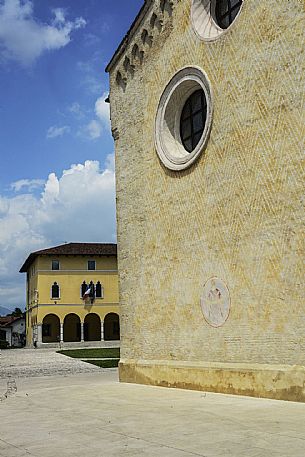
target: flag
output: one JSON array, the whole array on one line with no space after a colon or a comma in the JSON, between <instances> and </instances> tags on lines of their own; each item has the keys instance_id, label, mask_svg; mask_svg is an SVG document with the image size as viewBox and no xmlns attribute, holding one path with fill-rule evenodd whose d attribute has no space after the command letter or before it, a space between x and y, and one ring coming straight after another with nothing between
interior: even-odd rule
<instances>
[{"instance_id":1,"label":"flag","mask_svg":"<svg viewBox=\"0 0 305 457\"><path fill-rule=\"evenodd\" d=\"M90 284L87 288L87 289L84 294L82 298L84 300L88 297L90 296L91 288Z\"/></svg>"}]
</instances>

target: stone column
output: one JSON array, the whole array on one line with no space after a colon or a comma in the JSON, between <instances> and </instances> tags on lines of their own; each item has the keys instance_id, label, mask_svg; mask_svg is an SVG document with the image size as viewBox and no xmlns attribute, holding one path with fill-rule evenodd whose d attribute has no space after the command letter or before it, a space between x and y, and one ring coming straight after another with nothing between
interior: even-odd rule
<instances>
[{"instance_id":1,"label":"stone column","mask_svg":"<svg viewBox=\"0 0 305 457\"><path fill-rule=\"evenodd\" d=\"M64 335L64 324L62 323L60 323L60 343L63 343L64 341L64 337L63 339Z\"/></svg>"},{"instance_id":2,"label":"stone column","mask_svg":"<svg viewBox=\"0 0 305 457\"><path fill-rule=\"evenodd\" d=\"M32 340L33 346L35 341L37 342L37 325L33 325L32 330Z\"/></svg>"},{"instance_id":3,"label":"stone column","mask_svg":"<svg viewBox=\"0 0 305 457\"><path fill-rule=\"evenodd\" d=\"M84 324L85 323L81 322L81 342L84 342Z\"/></svg>"},{"instance_id":4,"label":"stone column","mask_svg":"<svg viewBox=\"0 0 305 457\"><path fill-rule=\"evenodd\" d=\"M42 342L42 324L37 324L37 344L41 344Z\"/></svg>"},{"instance_id":5,"label":"stone column","mask_svg":"<svg viewBox=\"0 0 305 457\"><path fill-rule=\"evenodd\" d=\"M102 319L101 324L101 341L104 341L104 323Z\"/></svg>"}]
</instances>

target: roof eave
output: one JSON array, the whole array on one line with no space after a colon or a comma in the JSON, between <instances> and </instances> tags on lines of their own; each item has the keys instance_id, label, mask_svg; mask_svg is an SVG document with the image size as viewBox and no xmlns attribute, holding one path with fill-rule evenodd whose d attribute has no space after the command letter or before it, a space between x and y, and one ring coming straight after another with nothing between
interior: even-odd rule
<instances>
[{"instance_id":1,"label":"roof eave","mask_svg":"<svg viewBox=\"0 0 305 457\"><path fill-rule=\"evenodd\" d=\"M64 246L69 246L75 243L69 243L66 245L62 245L51 248L44 249L39 251L33 252L30 254L18 272L22 273L26 273L34 261L38 256L57 256L61 255L68 256L82 255L87 256L117 256L116 247L116 243L78 243L81 245L88 245L92 244L105 245L110 245L115 247L115 252L92 252L88 253L82 252L50 252L51 250L63 247Z\"/></svg>"},{"instance_id":2,"label":"roof eave","mask_svg":"<svg viewBox=\"0 0 305 457\"><path fill-rule=\"evenodd\" d=\"M33 262L37 256L38 254L35 255L35 253L31 253L26 260L22 266L19 271L21 273L26 273L28 270L30 266Z\"/></svg>"},{"instance_id":3,"label":"roof eave","mask_svg":"<svg viewBox=\"0 0 305 457\"><path fill-rule=\"evenodd\" d=\"M110 73L130 43L140 25L145 17L153 2L153 0L145 0L145 2L141 8L127 33L119 45L105 69L106 72Z\"/></svg>"}]
</instances>

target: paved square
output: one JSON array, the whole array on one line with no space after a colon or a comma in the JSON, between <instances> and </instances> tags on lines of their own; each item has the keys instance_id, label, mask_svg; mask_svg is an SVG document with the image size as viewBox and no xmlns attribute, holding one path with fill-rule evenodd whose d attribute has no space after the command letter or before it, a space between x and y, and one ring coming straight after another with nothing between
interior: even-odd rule
<instances>
[{"instance_id":1,"label":"paved square","mask_svg":"<svg viewBox=\"0 0 305 457\"><path fill-rule=\"evenodd\" d=\"M3 377L0 381L0 457L23 457L27 456L44 457L128 457L186 457L190 456L221 457L305 457L305 404L215 394L118 383L116 369L104 370L89 367L92 372L81 372L80 362L69 359L70 370L55 368L55 359L60 360L54 351L33 351L32 357L35 368L43 359L45 367L50 360L51 376L37 376L37 372L28 366L28 377L24 377L25 363L21 370L23 377ZM1 363L1 373L9 373L4 361L13 355L13 350L9 356L2 350ZM11 374L18 371L10 359ZM10 391L5 395L8 380L10 384ZM20 350L18 354L26 354L28 350ZM72 369L71 363L75 363L79 368Z\"/></svg>"}]
</instances>

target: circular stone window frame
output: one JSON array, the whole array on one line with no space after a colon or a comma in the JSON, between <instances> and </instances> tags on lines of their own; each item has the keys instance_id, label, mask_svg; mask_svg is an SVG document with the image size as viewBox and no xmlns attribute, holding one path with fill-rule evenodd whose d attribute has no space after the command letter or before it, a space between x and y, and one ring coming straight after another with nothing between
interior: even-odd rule
<instances>
[{"instance_id":1,"label":"circular stone window frame","mask_svg":"<svg viewBox=\"0 0 305 457\"><path fill-rule=\"evenodd\" d=\"M219 26L216 21L216 0L192 0L191 9L191 19L192 27L195 33L200 40L208 42L212 42L218 39L227 33L234 25L236 21L239 17L244 6L245 0L243 1L238 13L228 28L224 29Z\"/></svg>"},{"instance_id":2,"label":"circular stone window frame","mask_svg":"<svg viewBox=\"0 0 305 457\"><path fill-rule=\"evenodd\" d=\"M161 96L158 107L155 124L155 144L157 153L162 163L169 169L175 171L183 170L191 166L199 157L203 152L208 141L212 125L213 111L213 96L211 84L207 75L201 67L193 66L189 66L183 68L176 73L166 86ZM180 134L180 120L183 108L190 95L198 89L202 89L205 95L207 107L205 124L203 132L198 143L192 152L188 152L183 146Z\"/></svg>"}]
</instances>

